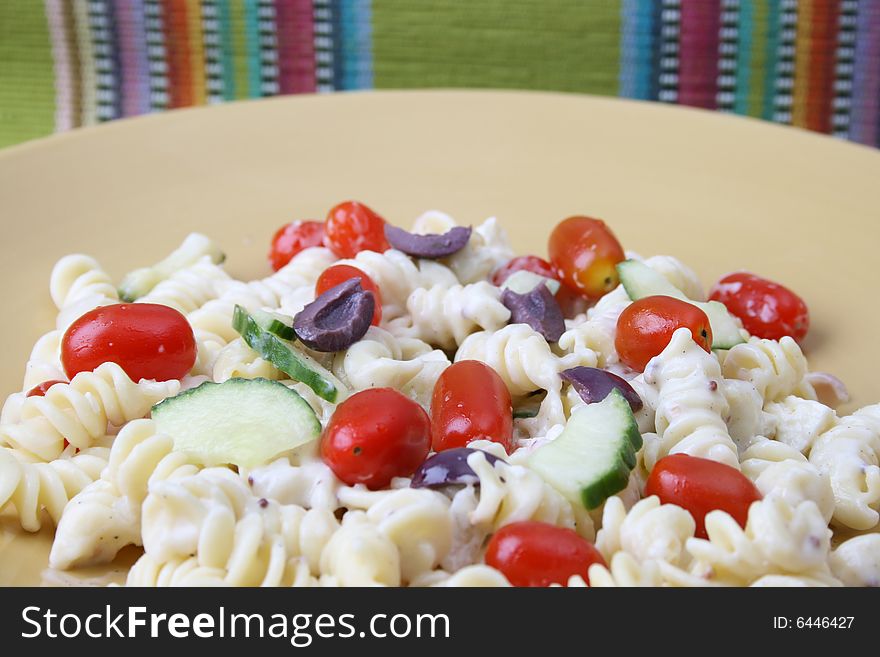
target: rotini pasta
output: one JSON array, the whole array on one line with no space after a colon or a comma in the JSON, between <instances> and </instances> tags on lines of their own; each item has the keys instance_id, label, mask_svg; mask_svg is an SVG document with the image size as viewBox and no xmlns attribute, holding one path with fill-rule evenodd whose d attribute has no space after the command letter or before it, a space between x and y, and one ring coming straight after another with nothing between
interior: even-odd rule
<instances>
[{"instance_id":1,"label":"rotini pasta","mask_svg":"<svg viewBox=\"0 0 880 657\"><path fill-rule=\"evenodd\" d=\"M725 378L742 380L751 382L765 401L779 401L792 394L808 398L814 398L815 394L805 378L807 373L807 363L800 348L792 338L786 336L779 341L751 337L748 342L734 346L724 358L723 371Z\"/></svg>"},{"instance_id":2,"label":"rotini pasta","mask_svg":"<svg viewBox=\"0 0 880 657\"><path fill-rule=\"evenodd\" d=\"M18 519L23 529L32 532L38 531L43 524L42 511L46 511L53 524L57 524L70 499L98 478L107 463L108 451L106 447L88 447L73 455L66 455L48 462L31 462L27 456L14 449L0 447L0 511L10 506L14 507Z\"/></svg>"},{"instance_id":3,"label":"rotini pasta","mask_svg":"<svg viewBox=\"0 0 880 657\"><path fill-rule=\"evenodd\" d=\"M695 344L688 329L677 329L664 351L649 363L645 373L645 382L657 386L658 394L655 423L657 434L650 441L645 437L644 459L649 471L661 457L673 453L684 453L718 461L738 468L739 464L736 445L732 441L723 418L729 410L726 399L720 390L721 372L717 360Z\"/></svg>"},{"instance_id":4,"label":"rotini pasta","mask_svg":"<svg viewBox=\"0 0 880 657\"><path fill-rule=\"evenodd\" d=\"M819 436L815 441L809 455L809 460L820 472L829 477L835 500L834 521L850 528L864 530L875 527L880 519L880 429L880 405L875 404L864 408L840 420L838 424Z\"/></svg>"},{"instance_id":5,"label":"rotini pasta","mask_svg":"<svg viewBox=\"0 0 880 657\"><path fill-rule=\"evenodd\" d=\"M50 279L50 294L59 312L57 323L57 328L62 331L83 314L97 307L117 303L119 299L117 290L109 276L95 259L81 254L72 254L64 257L55 264Z\"/></svg>"},{"instance_id":6,"label":"rotini pasta","mask_svg":"<svg viewBox=\"0 0 880 657\"><path fill-rule=\"evenodd\" d=\"M500 289L484 281L464 286L458 285L435 285L429 288L416 288L408 298L405 306L411 317L404 325L391 328L392 332L401 337L413 337L445 349L452 349L461 344L468 335L480 330L498 330L506 324L511 312L500 302Z\"/></svg>"},{"instance_id":7,"label":"rotini pasta","mask_svg":"<svg viewBox=\"0 0 880 657\"><path fill-rule=\"evenodd\" d=\"M53 386L44 396L26 399L21 408L21 422L0 427L0 442L32 455L43 461L51 461L60 455L64 447L64 440L80 450L89 447L108 433L108 425L119 427L132 420L144 417L154 404L178 392L180 385L178 381L157 382L144 380L135 384L118 365L108 361L94 371L78 373L70 383Z\"/></svg>"}]
</instances>

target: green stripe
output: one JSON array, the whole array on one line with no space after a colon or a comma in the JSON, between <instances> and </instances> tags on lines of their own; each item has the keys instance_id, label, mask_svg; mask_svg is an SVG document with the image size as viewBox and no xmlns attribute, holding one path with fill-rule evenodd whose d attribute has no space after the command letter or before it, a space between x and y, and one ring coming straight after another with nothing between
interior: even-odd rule
<instances>
[{"instance_id":1,"label":"green stripe","mask_svg":"<svg viewBox=\"0 0 880 657\"><path fill-rule=\"evenodd\" d=\"M430 4L406 0L372 0L375 83L376 88L448 87L470 87L547 89L617 95L618 85L621 19L620 0L468 0L434 0Z\"/></svg>"},{"instance_id":2,"label":"green stripe","mask_svg":"<svg viewBox=\"0 0 880 657\"><path fill-rule=\"evenodd\" d=\"M780 0L769 0L768 15L764 24L766 25L765 58L761 69L764 73L763 88L763 96L761 106L761 113L755 115L768 120L772 120L775 113L774 103L776 95L775 87L777 75L776 69L778 62L778 49L780 22Z\"/></svg>"},{"instance_id":3,"label":"green stripe","mask_svg":"<svg viewBox=\"0 0 880 657\"><path fill-rule=\"evenodd\" d=\"M247 92L245 97L258 98L262 93L262 84L261 55L259 27L259 11L258 0L244 0L244 23L246 35L246 59L248 83L244 88Z\"/></svg>"},{"instance_id":4,"label":"green stripe","mask_svg":"<svg viewBox=\"0 0 880 657\"><path fill-rule=\"evenodd\" d=\"M0 0L0 147L51 134L55 126L54 120L55 98L53 64L50 39L43 2L34 0Z\"/></svg>"},{"instance_id":5,"label":"green stripe","mask_svg":"<svg viewBox=\"0 0 880 657\"><path fill-rule=\"evenodd\" d=\"M753 0L754 8L753 29L751 49L751 82L744 90L749 96L748 114L754 117L761 117L764 99L764 87L766 75L767 47L767 36L768 5L767 0Z\"/></svg>"},{"instance_id":6,"label":"green stripe","mask_svg":"<svg viewBox=\"0 0 880 657\"><path fill-rule=\"evenodd\" d=\"M233 52L232 56L233 60L234 91L236 99L248 98L248 56L246 32L246 17L245 0L229 0L229 18Z\"/></svg>"}]
</instances>

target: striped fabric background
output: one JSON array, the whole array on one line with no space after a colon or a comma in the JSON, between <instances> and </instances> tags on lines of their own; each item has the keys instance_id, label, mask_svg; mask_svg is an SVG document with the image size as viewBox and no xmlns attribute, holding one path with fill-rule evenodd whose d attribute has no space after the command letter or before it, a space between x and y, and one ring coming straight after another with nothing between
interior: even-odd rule
<instances>
[{"instance_id":1,"label":"striped fabric background","mask_svg":"<svg viewBox=\"0 0 880 657\"><path fill-rule=\"evenodd\" d=\"M880 0L0 0L0 146L107 120L173 108L274 95L377 88L464 87L543 89L583 92L683 104L752 116L831 134L865 144L880 146Z\"/></svg>"}]
</instances>

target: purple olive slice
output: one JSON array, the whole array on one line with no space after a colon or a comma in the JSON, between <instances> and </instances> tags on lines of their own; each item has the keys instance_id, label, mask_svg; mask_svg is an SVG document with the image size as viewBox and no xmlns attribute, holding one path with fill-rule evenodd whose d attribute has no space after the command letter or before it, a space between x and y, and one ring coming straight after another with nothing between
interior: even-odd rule
<instances>
[{"instance_id":1,"label":"purple olive slice","mask_svg":"<svg viewBox=\"0 0 880 657\"><path fill-rule=\"evenodd\" d=\"M501 301L511 312L509 323L525 323L539 333L549 342L557 342L565 330L565 326L563 314L555 297L545 285L541 284L526 294L520 294L506 288L502 293Z\"/></svg>"},{"instance_id":2,"label":"purple olive slice","mask_svg":"<svg viewBox=\"0 0 880 657\"><path fill-rule=\"evenodd\" d=\"M484 451L465 447L446 450L436 453L425 460L412 476L411 488L440 487L458 484L479 484L479 478L467 462L468 456L477 451ZM500 459L487 452L483 452L488 462L493 465Z\"/></svg>"},{"instance_id":3,"label":"purple olive slice","mask_svg":"<svg viewBox=\"0 0 880 657\"><path fill-rule=\"evenodd\" d=\"M586 404L601 402L615 389L619 390L630 405L631 409L636 412L642 408L643 403L640 397L627 381L621 377L610 372L597 368L580 366L563 371L560 375L564 380L569 381L581 398Z\"/></svg>"},{"instance_id":4,"label":"purple olive slice","mask_svg":"<svg viewBox=\"0 0 880 657\"><path fill-rule=\"evenodd\" d=\"M345 281L321 294L315 301L307 305L294 319L294 330L298 339L309 348L322 352L332 352L344 350L362 338L371 324L374 312L375 300L371 292L363 290L359 279L353 278Z\"/></svg>"},{"instance_id":5,"label":"purple olive slice","mask_svg":"<svg viewBox=\"0 0 880 657\"><path fill-rule=\"evenodd\" d=\"M414 234L393 225L386 224L384 228L386 239L392 247L409 255L415 257L430 259L436 259L449 256L461 250L468 242L472 231L471 227L463 227L457 226L442 234L428 234L424 235Z\"/></svg>"}]
</instances>

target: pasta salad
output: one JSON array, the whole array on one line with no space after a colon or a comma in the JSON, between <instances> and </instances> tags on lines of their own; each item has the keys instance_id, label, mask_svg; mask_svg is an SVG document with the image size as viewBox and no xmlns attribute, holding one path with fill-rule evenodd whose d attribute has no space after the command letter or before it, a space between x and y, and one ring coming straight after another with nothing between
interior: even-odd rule
<instances>
[{"instance_id":1,"label":"pasta salad","mask_svg":"<svg viewBox=\"0 0 880 657\"><path fill-rule=\"evenodd\" d=\"M55 527L49 567L58 572L110 562L130 544L144 550L127 575L127 585L343 586L879 586L880 565L880 403L844 415L835 410L848 400L844 384L829 374L810 371L799 344L809 328L808 308L795 292L751 273L733 273L706 290L691 269L673 257L626 253L604 221L572 216L553 228L545 258L515 255L495 217L470 228L435 210L423 214L405 231L359 202L333 207L324 222L296 221L274 235L269 258L274 273L260 280L237 281L224 270L222 250L207 237L193 233L163 261L113 281L91 255L66 255L52 270L49 293L58 310L57 326L38 340L25 366L22 391L8 396L0 420L0 509L29 532Z\"/></svg>"}]
</instances>

